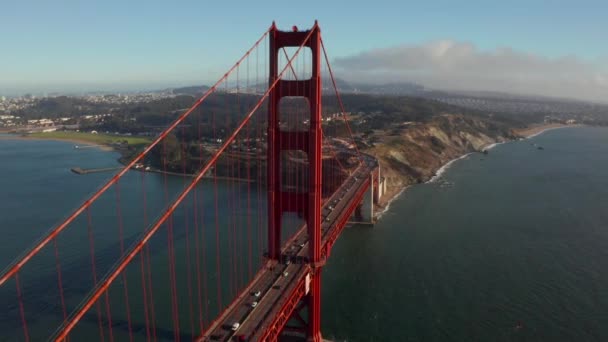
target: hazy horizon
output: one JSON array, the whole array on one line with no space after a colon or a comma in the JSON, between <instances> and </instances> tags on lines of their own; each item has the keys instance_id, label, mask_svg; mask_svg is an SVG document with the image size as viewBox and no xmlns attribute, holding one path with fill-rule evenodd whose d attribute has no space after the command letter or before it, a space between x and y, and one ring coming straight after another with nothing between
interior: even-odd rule
<instances>
[{"instance_id":1,"label":"hazy horizon","mask_svg":"<svg viewBox=\"0 0 608 342\"><path fill-rule=\"evenodd\" d=\"M29 93L64 93L141 91L210 83L218 79L275 20L280 29L289 30L293 24L302 29L309 28L318 19L329 55L337 76L351 82L375 83L398 82L413 82L432 89L452 91L481 91L574 99L605 103L608 92L608 49L603 33L608 32L608 22L604 17L608 4L591 0L548 5L544 2L519 0L487 6L476 2L454 4L448 1L406 4L389 0L382 0L367 8L316 1L292 4L292 11L286 13L279 2L260 7L253 3L216 3L210 11L203 2L189 1L179 6L135 1L126 3L110 0L103 3L46 3L12 2L5 5L0 15L0 31L5 32L0 63L0 95L11 96ZM222 13L230 13L230 20L226 20Z\"/></svg>"},{"instance_id":2,"label":"hazy horizon","mask_svg":"<svg viewBox=\"0 0 608 342\"><path fill-rule=\"evenodd\" d=\"M88 83L80 84L73 84L65 86L54 85L46 87L18 88L11 90L7 90L0 86L0 96L11 97L19 97L27 95L42 96L79 96L88 94L103 93L117 94L122 93L136 93L155 92L169 89L196 86L210 86L217 80L209 81L160 82L145 84L135 84L131 83L119 84ZM575 97L566 95L562 96L549 94L544 94L540 92L523 92L495 89L481 89L473 87L457 89L446 87L435 87L419 82L407 79L401 80L371 81L343 78L337 73L337 77L353 85L374 85L403 84L410 83L422 86L429 91L439 91L449 93L465 94L470 93L477 93L481 96L485 95L490 96L493 94L526 98L532 98L536 97L554 100L573 101L578 101L601 104L608 104L608 96L605 100L599 99L595 100Z\"/></svg>"}]
</instances>

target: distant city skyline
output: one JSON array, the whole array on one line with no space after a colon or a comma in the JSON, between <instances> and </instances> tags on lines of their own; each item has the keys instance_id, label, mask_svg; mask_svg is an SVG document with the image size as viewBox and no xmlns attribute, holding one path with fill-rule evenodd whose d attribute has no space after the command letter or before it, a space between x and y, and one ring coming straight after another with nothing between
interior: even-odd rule
<instances>
[{"instance_id":1,"label":"distant city skyline","mask_svg":"<svg viewBox=\"0 0 608 342\"><path fill-rule=\"evenodd\" d=\"M218 78L275 19L280 29L289 29L293 24L305 30L318 18L333 63L338 76L349 81L380 83L392 81L410 81L440 90L482 90L564 97L604 102L608 89L608 45L606 41L608 4L600 1L557 1L550 5L543 1L515 1L490 4L482 1L459 2L437 1L429 3L379 0L364 6L342 3L317 1L284 3L276 1L239 3L187 1L179 3L154 4L142 1L117 1L91 2L71 1L51 2L28 0L3 4L0 18L3 52L0 56L0 95L15 95L27 93L152 90L189 85L209 84Z\"/></svg>"}]
</instances>

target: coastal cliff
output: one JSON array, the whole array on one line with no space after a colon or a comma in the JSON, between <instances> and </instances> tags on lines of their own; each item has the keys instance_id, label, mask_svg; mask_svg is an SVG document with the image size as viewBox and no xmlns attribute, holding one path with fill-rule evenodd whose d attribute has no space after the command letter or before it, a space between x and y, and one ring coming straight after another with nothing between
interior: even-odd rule
<instances>
[{"instance_id":1,"label":"coastal cliff","mask_svg":"<svg viewBox=\"0 0 608 342\"><path fill-rule=\"evenodd\" d=\"M382 175L386 178L387 186L387 192L380 204L384 205L405 187L413 184L425 182L432 178L441 166L454 159L471 152L483 152L486 147L493 144L512 140L519 137L508 125L484 119L461 115L443 114L425 122L411 122L399 124L392 124L390 128L377 130L370 134L366 139L374 142L367 147L363 151L378 158L382 169Z\"/></svg>"}]
</instances>

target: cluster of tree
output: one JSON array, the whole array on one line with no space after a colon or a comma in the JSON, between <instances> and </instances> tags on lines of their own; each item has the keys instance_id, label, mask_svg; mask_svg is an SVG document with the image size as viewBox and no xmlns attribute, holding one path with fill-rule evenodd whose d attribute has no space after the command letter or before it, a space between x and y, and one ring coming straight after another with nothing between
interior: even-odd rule
<instances>
[{"instance_id":1,"label":"cluster of tree","mask_svg":"<svg viewBox=\"0 0 608 342\"><path fill-rule=\"evenodd\" d=\"M93 113L106 113L111 110L111 106L106 104L97 104L91 103L83 99L79 98L64 96L54 97L44 98L37 100L33 106L18 111L13 114L26 119L33 119L48 118L52 119L62 117L77 117Z\"/></svg>"},{"instance_id":2,"label":"cluster of tree","mask_svg":"<svg viewBox=\"0 0 608 342\"><path fill-rule=\"evenodd\" d=\"M113 117L108 117L92 122L83 122L87 127L96 125L99 130L137 133L154 131L166 126L191 106L197 98L191 95L180 95L149 102L123 105L102 103L91 103L83 99L63 96L41 99L32 107L18 114L26 118L59 117L107 113L111 113ZM530 113L526 115L515 115L503 113L490 113L458 107L427 99L404 96L388 96L357 94L343 94L341 98L348 111L354 113L365 113L366 120L357 130L382 129L387 122L403 122L407 121L426 122L443 113L460 114L476 117L489 118L495 121L518 127L534 122L541 122L545 116L541 113ZM260 98L260 95L225 93L211 94L186 122L192 126L217 127L223 126L227 130L233 129ZM308 103L300 99L284 98L280 104L281 120L286 122L306 116L309 112ZM340 112L339 103L334 95L327 94L322 98L324 114ZM265 121L267 109L266 100L256 115L256 119ZM187 87L182 92L200 93L203 89L199 87ZM197 132L191 136L199 136Z\"/></svg>"},{"instance_id":3,"label":"cluster of tree","mask_svg":"<svg viewBox=\"0 0 608 342\"><path fill-rule=\"evenodd\" d=\"M493 123L497 126L523 127L532 122L541 122L544 117L534 116L518 116L501 113L490 113L456 106L424 98L404 96L385 96L350 94L341 96L345 106L352 113L364 113L361 122L352 125L353 129L359 132L364 132L376 129L384 129L396 123L407 122L428 122L444 114L454 114L472 118L483 119ZM339 106L335 97L329 96L323 99L325 110L339 111Z\"/></svg>"}]
</instances>

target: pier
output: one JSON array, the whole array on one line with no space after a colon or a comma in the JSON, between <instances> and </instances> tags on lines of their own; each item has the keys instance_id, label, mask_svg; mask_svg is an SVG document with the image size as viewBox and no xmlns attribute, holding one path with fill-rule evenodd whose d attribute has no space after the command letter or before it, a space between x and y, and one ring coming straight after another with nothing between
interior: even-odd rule
<instances>
[{"instance_id":1,"label":"pier","mask_svg":"<svg viewBox=\"0 0 608 342\"><path fill-rule=\"evenodd\" d=\"M79 167L71 168L70 170L75 173L78 174L82 175L86 174L95 173L107 172L114 171L122 169L122 166L118 167L102 168L98 168L84 169Z\"/></svg>"}]
</instances>

